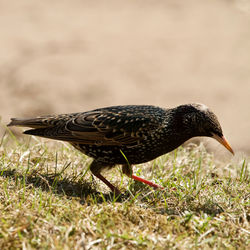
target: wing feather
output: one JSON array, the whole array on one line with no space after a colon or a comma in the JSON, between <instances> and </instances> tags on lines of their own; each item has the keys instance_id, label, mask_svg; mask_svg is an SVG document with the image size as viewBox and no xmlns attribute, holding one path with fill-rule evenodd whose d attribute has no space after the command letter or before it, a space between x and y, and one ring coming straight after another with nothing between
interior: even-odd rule
<instances>
[{"instance_id":1,"label":"wing feather","mask_svg":"<svg viewBox=\"0 0 250 250\"><path fill-rule=\"evenodd\" d=\"M132 109L126 110L116 109L118 110L110 109L100 109L88 112L65 115L43 117L43 124L47 124L47 126L42 128L38 126L36 129L25 131L25 134L30 134L60 140L84 144L109 145L121 145L133 146L138 144L154 131L159 129L162 125L162 119L160 115L155 116L153 112L145 112L136 110L136 112Z\"/></svg>"}]
</instances>

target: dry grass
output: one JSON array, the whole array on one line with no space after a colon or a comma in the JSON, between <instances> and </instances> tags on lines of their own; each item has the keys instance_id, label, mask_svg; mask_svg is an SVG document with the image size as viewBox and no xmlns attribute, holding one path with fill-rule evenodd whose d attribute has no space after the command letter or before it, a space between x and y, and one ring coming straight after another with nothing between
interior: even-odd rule
<instances>
[{"instance_id":1,"label":"dry grass","mask_svg":"<svg viewBox=\"0 0 250 250\"><path fill-rule=\"evenodd\" d=\"M92 178L88 168L91 160L66 144L34 139L24 142L22 138L18 140L13 137L7 136L1 139L0 158L0 249L14 249L18 248L29 249L127 249L138 249L142 248L155 249L169 248L178 249L203 248L207 249L212 248L247 249L249 242L249 164L246 158L227 164L216 162L212 155L208 154L202 146L189 145L157 159L152 162L134 167L135 173L161 184L166 187L166 191L155 191L144 185L130 180L122 175L118 168L105 173L105 176L119 187L123 192L122 197L114 197L105 186L97 180Z\"/></svg>"}]
</instances>

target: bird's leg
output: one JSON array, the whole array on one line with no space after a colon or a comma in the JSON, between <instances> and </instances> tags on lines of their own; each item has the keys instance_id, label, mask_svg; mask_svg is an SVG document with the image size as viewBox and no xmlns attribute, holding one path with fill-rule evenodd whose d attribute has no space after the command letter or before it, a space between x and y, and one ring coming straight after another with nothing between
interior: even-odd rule
<instances>
[{"instance_id":1,"label":"bird's leg","mask_svg":"<svg viewBox=\"0 0 250 250\"><path fill-rule=\"evenodd\" d=\"M144 179L135 175L133 175L133 172L131 166L130 166L126 164L127 165L122 165L122 172L128 176L129 177L133 179L146 184L155 188L159 189L163 189L165 188L152 182Z\"/></svg>"},{"instance_id":2,"label":"bird's leg","mask_svg":"<svg viewBox=\"0 0 250 250\"><path fill-rule=\"evenodd\" d=\"M111 190L111 191L115 193L115 195L120 195L121 193L118 188L117 188L109 182L106 178L102 176L100 172L101 172L101 171L105 166L97 161L94 160L91 164L90 169L93 175L94 175L106 184Z\"/></svg>"}]
</instances>

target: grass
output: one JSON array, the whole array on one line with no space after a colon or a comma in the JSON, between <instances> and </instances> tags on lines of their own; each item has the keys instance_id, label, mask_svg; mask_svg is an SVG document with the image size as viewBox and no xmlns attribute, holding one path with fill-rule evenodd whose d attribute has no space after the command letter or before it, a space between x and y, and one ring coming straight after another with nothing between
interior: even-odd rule
<instances>
[{"instance_id":1,"label":"grass","mask_svg":"<svg viewBox=\"0 0 250 250\"><path fill-rule=\"evenodd\" d=\"M226 163L217 162L212 155L207 153L202 144L198 146L191 144L184 148L180 148L151 162L133 167L135 173L164 186L166 190L160 192L140 183L132 181L122 175L118 167L103 174L124 192L121 197L116 197L98 180L94 179L88 170L91 160L67 144L31 138L27 141L6 135L0 142L0 249L107 249L161 249L165 248L182 249L200 248L209 249L247 249L249 244L249 223L250 219L249 210L249 166L248 159L243 158Z\"/></svg>"}]
</instances>

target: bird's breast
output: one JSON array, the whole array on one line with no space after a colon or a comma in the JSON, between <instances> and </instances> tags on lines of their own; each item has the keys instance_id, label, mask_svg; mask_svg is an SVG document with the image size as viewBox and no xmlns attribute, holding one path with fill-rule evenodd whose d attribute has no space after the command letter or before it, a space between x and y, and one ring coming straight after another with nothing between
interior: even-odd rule
<instances>
[{"instance_id":1,"label":"bird's breast","mask_svg":"<svg viewBox=\"0 0 250 250\"><path fill-rule=\"evenodd\" d=\"M128 160L129 164L137 164L147 162L152 160L173 150L182 144L186 139L182 137L180 138L176 135L172 134L168 134L168 135L160 133L147 136L136 145L131 146L127 145L118 146L114 145L97 145L75 144L72 145L85 154L91 157L100 161L108 163L113 165L116 164L126 164Z\"/></svg>"}]
</instances>

